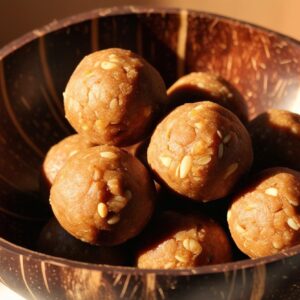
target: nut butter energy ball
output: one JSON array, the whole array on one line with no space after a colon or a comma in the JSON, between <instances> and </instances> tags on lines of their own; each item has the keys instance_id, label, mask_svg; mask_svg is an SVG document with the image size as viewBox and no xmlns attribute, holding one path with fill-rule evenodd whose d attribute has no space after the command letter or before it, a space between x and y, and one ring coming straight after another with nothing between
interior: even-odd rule
<instances>
[{"instance_id":1,"label":"nut butter energy ball","mask_svg":"<svg viewBox=\"0 0 300 300\"><path fill-rule=\"evenodd\" d=\"M154 208L155 192L154 184L146 169L140 161L125 151L115 147L107 145L90 148L82 151L70 158L58 174L51 189L50 203L57 219L64 229L77 238L85 242L102 245L113 245L120 244L137 235L147 223L151 216Z\"/></svg>"},{"instance_id":2,"label":"nut butter energy ball","mask_svg":"<svg viewBox=\"0 0 300 300\"><path fill-rule=\"evenodd\" d=\"M144 59L130 51L116 48L113 48L95 52L85 57L79 64L72 75L67 85L64 95L64 102L66 117L77 132L85 136L92 142L96 144L105 144L123 146L130 145L146 137L156 124L156 122L164 110L167 100L165 85L163 80L158 72L147 62Z\"/></svg>"},{"instance_id":3,"label":"nut butter energy ball","mask_svg":"<svg viewBox=\"0 0 300 300\"><path fill-rule=\"evenodd\" d=\"M74 237L68 233L63 229L55 218L52 218L45 226L42 231L40 235L38 240L37 245L38 250L44 253L55 256L81 261L95 263L107 264L114 265L123 265L125 262L126 253L124 253L123 247L117 246L113 247L97 246L92 245L82 242Z\"/></svg>"},{"instance_id":4,"label":"nut butter energy ball","mask_svg":"<svg viewBox=\"0 0 300 300\"><path fill-rule=\"evenodd\" d=\"M237 115L243 123L247 123L248 115L246 103L242 96L231 84L221 77L211 73L199 72L193 72L180 78L169 88L167 92L171 107L173 108L184 103L195 102L203 100L208 100L223 106Z\"/></svg>"},{"instance_id":5,"label":"nut butter energy ball","mask_svg":"<svg viewBox=\"0 0 300 300\"><path fill-rule=\"evenodd\" d=\"M162 269L173 269L195 267L203 265L222 263L231 261L231 248L227 237L221 226L211 219L197 214L182 214L175 212L168 211L163 213L148 229L145 235L137 256L137 265L139 268Z\"/></svg>"},{"instance_id":6,"label":"nut butter energy ball","mask_svg":"<svg viewBox=\"0 0 300 300\"><path fill-rule=\"evenodd\" d=\"M43 173L47 181L48 181L51 186L57 174L69 158L81 150L89 148L93 146L88 140L77 134L69 136L64 139L55 145L51 147L47 154L43 163Z\"/></svg>"},{"instance_id":7,"label":"nut butter energy ball","mask_svg":"<svg viewBox=\"0 0 300 300\"><path fill-rule=\"evenodd\" d=\"M271 168L261 172L252 183L234 198L227 216L229 226L231 234L236 244L242 252L253 258L271 255L300 243L300 212L299 208L300 200L300 173L291 169L283 168Z\"/></svg>"},{"instance_id":8,"label":"nut butter energy ball","mask_svg":"<svg viewBox=\"0 0 300 300\"><path fill-rule=\"evenodd\" d=\"M151 139L147 154L149 164L153 170L168 187L179 194L201 202L205 202L221 198L227 195L240 177L250 168L252 161L252 152L251 141L247 131L237 117L228 110L217 104L207 101L202 102L185 104L177 108L166 117L157 127Z\"/></svg>"},{"instance_id":9,"label":"nut butter energy ball","mask_svg":"<svg viewBox=\"0 0 300 300\"><path fill-rule=\"evenodd\" d=\"M272 167L278 166L287 167L300 170L300 115L288 111L272 109L261 114L251 121L249 125L249 131L252 138L254 154L254 163L257 168Z\"/></svg>"}]
</instances>

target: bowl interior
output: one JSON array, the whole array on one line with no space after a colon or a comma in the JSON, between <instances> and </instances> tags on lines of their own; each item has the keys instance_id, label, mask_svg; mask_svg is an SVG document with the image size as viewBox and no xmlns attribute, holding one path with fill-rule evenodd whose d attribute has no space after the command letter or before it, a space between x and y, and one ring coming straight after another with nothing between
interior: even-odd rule
<instances>
[{"instance_id":1,"label":"bowl interior","mask_svg":"<svg viewBox=\"0 0 300 300\"><path fill-rule=\"evenodd\" d=\"M210 14L180 10L157 10L141 8L123 8L121 9L98 10L67 19L32 32L9 45L0 52L0 236L6 240L28 247L32 247L34 240L47 215L47 211L37 197L40 165L49 147L73 131L64 116L62 93L70 75L80 60L90 52L111 47L117 47L129 49L140 54L158 69L169 87L178 77L193 71L207 71L219 74L233 84L245 98L251 118L270 107L284 108L296 112L300 111L300 94L299 89L300 79L300 50L299 43L287 37L244 23ZM1 240L1 244L5 246L5 240Z\"/></svg>"}]
</instances>

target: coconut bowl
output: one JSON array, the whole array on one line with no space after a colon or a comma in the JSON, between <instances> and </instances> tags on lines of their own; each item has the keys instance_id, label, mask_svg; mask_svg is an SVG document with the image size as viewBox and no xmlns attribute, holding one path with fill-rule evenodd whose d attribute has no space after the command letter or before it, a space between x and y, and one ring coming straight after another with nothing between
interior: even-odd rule
<instances>
[{"instance_id":1,"label":"coconut bowl","mask_svg":"<svg viewBox=\"0 0 300 300\"><path fill-rule=\"evenodd\" d=\"M209 71L219 74L234 85L246 99L250 119L270 107L286 109L296 112L300 112L300 43L290 38L251 24L216 15L195 11L142 7L117 7L95 10L52 23L38 30L33 31L5 46L0 52L0 281L27 299L179 299L300 299L300 245L284 251L279 254L258 259L244 259L225 264L178 270L142 270L132 267L124 267L90 264L51 256L34 251L35 242L41 228L49 216L48 208L38 198L39 172L42 160L49 147L73 131L64 117L62 94L69 77L80 60L90 52L111 47L119 47L133 50L144 57L159 70L168 88L178 77L193 71Z\"/></svg>"}]
</instances>

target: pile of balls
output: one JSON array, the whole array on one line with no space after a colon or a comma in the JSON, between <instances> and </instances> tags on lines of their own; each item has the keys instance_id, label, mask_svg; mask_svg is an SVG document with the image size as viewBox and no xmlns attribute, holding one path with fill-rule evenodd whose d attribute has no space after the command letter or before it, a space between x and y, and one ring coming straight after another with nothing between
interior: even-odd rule
<instances>
[{"instance_id":1,"label":"pile of balls","mask_svg":"<svg viewBox=\"0 0 300 300\"><path fill-rule=\"evenodd\" d=\"M246 103L236 88L218 75L201 72L188 74L176 81L167 91L163 80L157 70L140 56L128 50L112 48L90 54L81 61L73 73L66 87L64 101L66 117L77 133L64 139L50 149L43 163L43 195L47 195L55 217L43 229L38 242L38 250L54 255L97 263L114 264L133 264L140 268L155 268L159 269L186 268L232 261L232 239L242 252L252 258L275 254L300 242L300 175L297 171L300 167L300 116L287 111L273 110L265 112L249 122ZM228 226L214 220L206 209L212 203L223 203L222 209L227 216ZM130 263L127 257L135 257Z\"/></svg>"}]
</instances>

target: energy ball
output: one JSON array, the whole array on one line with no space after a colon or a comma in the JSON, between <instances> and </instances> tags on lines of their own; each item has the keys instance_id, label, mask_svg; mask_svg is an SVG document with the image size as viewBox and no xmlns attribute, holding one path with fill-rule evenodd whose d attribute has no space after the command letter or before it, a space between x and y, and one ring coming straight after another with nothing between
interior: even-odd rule
<instances>
[{"instance_id":1,"label":"energy ball","mask_svg":"<svg viewBox=\"0 0 300 300\"><path fill-rule=\"evenodd\" d=\"M254 163L257 169L261 169L267 167L273 167L278 166L287 167L300 170L300 115L288 111L272 109L259 115L249 123L249 131L252 138L254 154Z\"/></svg>"},{"instance_id":2,"label":"energy ball","mask_svg":"<svg viewBox=\"0 0 300 300\"><path fill-rule=\"evenodd\" d=\"M190 102L197 102L203 100L209 100L223 106L237 115L244 124L248 122L248 113L246 103L241 94L228 82L220 76L211 73L199 72L193 72L180 78L168 89L167 93L170 103L171 108Z\"/></svg>"},{"instance_id":3,"label":"energy ball","mask_svg":"<svg viewBox=\"0 0 300 300\"><path fill-rule=\"evenodd\" d=\"M113 146L104 145L82 150L69 159L58 174L51 189L50 202L55 215L62 227L75 237L85 242L101 245L113 245L120 244L137 235L148 222L154 209L155 193L154 183L146 169L140 161L125 151Z\"/></svg>"},{"instance_id":4,"label":"energy ball","mask_svg":"<svg viewBox=\"0 0 300 300\"><path fill-rule=\"evenodd\" d=\"M197 214L182 214L175 212L168 211L163 213L148 229L144 236L142 245L138 252L137 259L137 265L139 268L162 269L174 269L194 267L212 264L222 263L231 261L231 247L228 239L224 231L221 226L211 219Z\"/></svg>"},{"instance_id":5,"label":"energy ball","mask_svg":"<svg viewBox=\"0 0 300 300\"><path fill-rule=\"evenodd\" d=\"M141 57L131 51L115 48L95 52L85 57L79 64L72 75L66 87L64 95L64 102L66 117L77 132L89 139L92 143L125 146L130 145L146 137L155 126L157 121L163 112L167 103L166 88L163 80L158 72L147 62Z\"/></svg>"},{"instance_id":6,"label":"energy ball","mask_svg":"<svg viewBox=\"0 0 300 300\"><path fill-rule=\"evenodd\" d=\"M55 145L51 147L47 154L43 163L42 170L46 180L51 187L57 174L69 158L81 150L89 148L93 146L89 141L85 139L81 136L77 134L75 134L65 138L61 141Z\"/></svg>"},{"instance_id":7,"label":"energy ball","mask_svg":"<svg viewBox=\"0 0 300 300\"><path fill-rule=\"evenodd\" d=\"M270 168L259 173L252 183L238 194L234 199L228 212L227 217L230 231L233 239L240 250L252 258L261 257L274 254L300 243L300 173L296 171L286 168Z\"/></svg>"},{"instance_id":8,"label":"energy ball","mask_svg":"<svg viewBox=\"0 0 300 300\"><path fill-rule=\"evenodd\" d=\"M63 229L55 218L51 218L49 222L45 226L42 231L39 237L37 244L37 249L42 252L54 256L63 257L69 259L93 263L116 265L124 265L125 261L126 254L124 253L124 249L119 246L111 247L99 246L95 246L82 242L74 237L68 233Z\"/></svg>"},{"instance_id":9,"label":"energy ball","mask_svg":"<svg viewBox=\"0 0 300 300\"><path fill-rule=\"evenodd\" d=\"M177 108L168 115L156 128L150 142L147 153L148 162L153 171L157 174L161 181L172 190L181 195L200 202L205 202L221 198L231 192L233 187L243 174L248 171L252 163L253 156L251 142L248 132L237 117L228 110L221 106L211 102L206 101L202 102L185 104Z\"/></svg>"}]
</instances>

